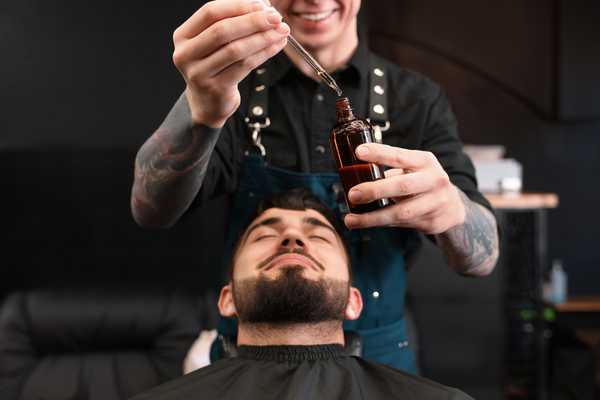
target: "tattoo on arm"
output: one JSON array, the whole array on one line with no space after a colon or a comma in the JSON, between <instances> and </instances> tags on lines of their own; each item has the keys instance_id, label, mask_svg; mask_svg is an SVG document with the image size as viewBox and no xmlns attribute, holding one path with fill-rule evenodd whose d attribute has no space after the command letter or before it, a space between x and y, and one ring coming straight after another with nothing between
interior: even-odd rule
<instances>
[{"instance_id":1,"label":"tattoo on arm","mask_svg":"<svg viewBox=\"0 0 600 400\"><path fill-rule=\"evenodd\" d=\"M219 135L220 130L201 125L192 126L187 101L179 100L163 124L139 150L136 160L135 176L131 202L134 217L140 225L161 227L170 226L182 215L196 195L202 183L212 151Z\"/></svg>"},{"instance_id":2,"label":"tattoo on arm","mask_svg":"<svg viewBox=\"0 0 600 400\"><path fill-rule=\"evenodd\" d=\"M463 192L459 191L461 197L466 208L465 222L460 226L445 234L436 236L439 245L445 262L458 273L466 275L472 275L476 276L489 274L494 268L498 255L498 240L496 224L494 215L484 207L469 200Z\"/></svg>"}]
</instances>

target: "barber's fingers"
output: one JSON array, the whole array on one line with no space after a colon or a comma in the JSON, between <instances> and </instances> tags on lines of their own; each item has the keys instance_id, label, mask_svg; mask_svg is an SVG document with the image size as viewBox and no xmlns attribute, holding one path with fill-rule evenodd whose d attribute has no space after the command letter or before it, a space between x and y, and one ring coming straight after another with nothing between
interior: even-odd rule
<instances>
[{"instance_id":1,"label":"barber's fingers","mask_svg":"<svg viewBox=\"0 0 600 400\"><path fill-rule=\"evenodd\" d=\"M386 178L375 181L362 183L353 187L348 194L349 200L353 203L358 204L369 203L378 199L391 198L397 201L404 199L405 197L428 192L433 190L438 179L431 174L430 171L420 171L412 173L400 172L392 172L390 170L386 172Z\"/></svg>"},{"instance_id":2,"label":"barber's fingers","mask_svg":"<svg viewBox=\"0 0 600 400\"><path fill-rule=\"evenodd\" d=\"M240 39L223 46L208 57L196 60L189 60L178 67L184 74L189 84L193 84L203 90L210 90L210 87L214 87L218 90L222 90L223 86L235 86L254 69L279 52L286 44L286 38L290 28L282 24L282 34L274 30L263 32Z\"/></svg>"},{"instance_id":3,"label":"barber's fingers","mask_svg":"<svg viewBox=\"0 0 600 400\"><path fill-rule=\"evenodd\" d=\"M273 49L267 49L275 45L280 49L284 47L286 43L286 39L290 31L288 25L282 24L277 30L272 30L260 32L231 42L217 50L211 55L209 64L204 66L204 72L209 75L213 75L219 72L223 69L235 63L242 62L241 66L245 76L253 67L249 67L248 64L253 64L251 59L245 60L250 56L262 51L268 52Z\"/></svg>"},{"instance_id":4,"label":"barber's fingers","mask_svg":"<svg viewBox=\"0 0 600 400\"><path fill-rule=\"evenodd\" d=\"M359 159L368 162L375 162L393 168L402 168L407 171L416 170L420 169L432 164L439 164L435 156L431 152L418 150L411 150L382 144L372 143L368 143L362 145L357 148L356 153Z\"/></svg>"},{"instance_id":5,"label":"barber's fingers","mask_svg":"<svg viewBox=\"0 0 600 400\"><path fill-rule=\"evenodd\" d=\"M431 196L425 196L417 195L379 210L370 212L363 214L352 214L347 216L345 220L347 227L354 229L365 228L377 226L386 227L395 227L414 228L427 234L439 233L436 230L441 214L437 205L437 201Z\"/></svg>"},{"instance_id":6,"label":"barber's fingers","mask_svg":"<svg viewBox=\"0 0 600 400\"><path fill-rule=\"evenodd\" d=\"M280 39L280 41L272 45L262 49L235 62L227 66L227 67L220 71L217 77L224 82L239 82L252 70L263 64L266 60L272 57L280 51L287 43L286 39ZM228 58L228 54L222 57Z\"/></svg>"},{"instance_id":7,"label":"barber's fingers","mask_svg":"<svg viewBox=\"0 0 600 400\"><path fill-rule=\"evenodd\" d=\"M237 43L238 47L232 50L238 52L243 49L245 39L250 38L254 38L258 39L251 42L254 47L250 50L253 52L272 44L273 37L281 36L286 37L289 32L289 28L286 23L282 23L278 13L273 11L267 12L261 11L222 21L216 23L194 37L176 43L176 49L174 57L177 63L178 53L183 53L186 58L195 59L201 59L224 47Z\"/></svg>"},{"instance_id":8,"label":"barber's fingers","mask_svg":"<svg viewBox=\"0 0 600 400\"><path fill-rule=\"evenodd\" d=\"M190 18L177 28L174 34L174 38L189 39L195 37L211 26L220 21L249 14L255 11L259 11L267 9L267 5L263 2L259 0L220 0L218 1L210 1L205 4L193 14Z\"/></svg>"}]
</instances>

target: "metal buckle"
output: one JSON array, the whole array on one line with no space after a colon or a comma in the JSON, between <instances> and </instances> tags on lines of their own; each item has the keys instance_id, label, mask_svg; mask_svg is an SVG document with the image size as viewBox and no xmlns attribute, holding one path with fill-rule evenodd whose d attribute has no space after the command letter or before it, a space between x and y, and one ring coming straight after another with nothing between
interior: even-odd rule
<instances>
[{"instance_id":1,"label":"metal buckle","mask_svg":"<svg viewBox=\"0 0 600 400\"><path fill-rule=\"evenodd\" d=\"M390 122L386 120L384 128L379 125L375 125L371 126L373 127L375 139L377 143L382 143L382 132L389 130L390 126ZM367 120L370 124L370 118L367 118Z\"/></svg>"},{"instance_id":2,"label":"metal buckle","mask_svg":"<svg viewBox=\"0 0 600 400\"><path fill-rule=\"evenodd\" d=\"M270 120L267 116L264 123L257 122L253 123L249 122L249 118L245 118L245 122L248 123L249 128L253 128L252 137L253 145L259 148L263 157L266 155L266 151L265 147L261 144L261 135L260 133L261 129L270 126ZM248 154L248 152L245 153Z\"/></svg>"}]
</instances>

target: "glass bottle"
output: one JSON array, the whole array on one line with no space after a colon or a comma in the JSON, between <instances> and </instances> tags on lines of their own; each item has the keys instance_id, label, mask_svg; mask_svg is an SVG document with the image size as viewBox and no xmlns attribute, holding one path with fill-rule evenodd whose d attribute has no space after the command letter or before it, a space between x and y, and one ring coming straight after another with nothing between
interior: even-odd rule
<instances>
[{"instance_id":1,"label":"glass bottle","mask_svg":"<svg viewBox=\"0 0 600 400\"><path fill-rule=\"evenodd\" d=\"M384 179L384 170L378 163L368 163L358 159L355 152L356 148L363 143L375 142L372 128L368 121L355 115L348 98L344 97L336 100L335 105L338 120L330 132L330 144L343 188L348 208L351 213L360 214L376 210L391 204L391 199L382 199L366 204L353 204L348 199L348 193L350 189L359 183Z\"/></svg>"}]
</instances>

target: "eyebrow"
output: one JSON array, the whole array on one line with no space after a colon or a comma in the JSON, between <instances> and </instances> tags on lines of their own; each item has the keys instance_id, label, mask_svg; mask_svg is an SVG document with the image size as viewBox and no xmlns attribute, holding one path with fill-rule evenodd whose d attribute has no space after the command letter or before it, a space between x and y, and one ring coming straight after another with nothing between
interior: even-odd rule
<instances>
[{"instance_id":1,"label":"eyebrow","mask_svg":"<svg viewBox=\"0 0 600 400\"><path fill-rule=\"evenodd\" d=\"M264 226L273 225L278 223L281 222L281 218L277 217L273 217L264 220L256 224L249 228L243 242L245 243L245 242L250 235L252 231L259 227Z\"/></svg>"},{"instance_id":2,"label":"eyebrow","mask_svg":"<svg viewBox=\"0 0 600 400\"><path fill-rule=\"evenodd\" d=\"M274 225L281 222L283 220L278 217L273 217L264 220L256 224L249 228L243 242L245 242L250 235L252 231L259 227L264 226ZM303 223L326 228L330 230L337 237L337 233L331 226L316 218L312 217L304 217L302 221Z\"/></svg>"}]
</instances>

